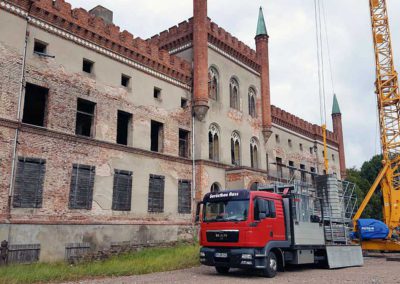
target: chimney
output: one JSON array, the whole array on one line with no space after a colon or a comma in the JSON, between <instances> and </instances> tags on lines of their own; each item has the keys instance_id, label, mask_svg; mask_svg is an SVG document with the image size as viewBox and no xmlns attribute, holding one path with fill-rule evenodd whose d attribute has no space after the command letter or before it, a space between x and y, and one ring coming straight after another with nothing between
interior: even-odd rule
<instances>
[{"instance_id":1,"label":"chimney","mask_svg":"<svg viewBox=\"0 0 400 284\"><path fill-rule=\"evenodd\" d=\"M113 12L110 10L100 5L97 5L97 6L90 10L89 13L90 14L94 16L102 18L106 24L112 24L113 22Z\"/></svg>"},{"instance_id":2,"label":"chimney","mask_svg":"<svg viewBox=\"0 0 400 284\"><path fill-rule=\"evenodd\" d=\"M272 123L271 108L270 89L269 66L269 52L268 43L269 37L267 31L263 14L262 8L260 7L257 27L256 38L255 36L257 58L258 62L261 67L260 78L261 76L261 92L262 114L262 131L265 144L267 142L272 133Z\"/></svg>"},{"instance_id":3,"label":"chimney","mask_svg":"<svg viewBox=\"0 0 400 284\"><path fill-rule=\"evenodd\" d=\"M208 103L208 39L207 16L207 0L193 0L193 46L194 58L193 75L194 111L196 118L200 121L202 121L207 113L209 108Z\"/></svg>"}]
</instances>

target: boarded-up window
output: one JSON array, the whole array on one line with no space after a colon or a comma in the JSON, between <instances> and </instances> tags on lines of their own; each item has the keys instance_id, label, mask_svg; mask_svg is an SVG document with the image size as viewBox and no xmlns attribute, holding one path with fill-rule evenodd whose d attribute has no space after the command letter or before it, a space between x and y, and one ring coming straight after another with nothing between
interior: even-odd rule
<instances>
[{"instance_id":1,"label":"boarded-up window","mask_svg":"<svg viewBox=\"0 0 400 284\"><path fill-rule=\"evenodd\" d=\"M15 183L13 201L13 206L17 208L42 208L42 198L45 170L46 170L45 165L46 161L41 159L37 159L20 157L19 156L17 166Z\"/></svg>"},{"instance_id":2,"label":"boarded-up window","mask_svg":"<svg viewBox=\"0 0 400 284\"><path fill-rule=\"evenodd\" d=\"M187 180L180 180L178 186L178 213L185 214L190 214L191 212L191 182Z\"/></svg>"},{"instance_id":3,"label":"boarded-up window","mask_svg":"<svg viewBox=\"0 0 400 284\"><path fill-rule=\"evenodd\" d=\"M150 175L149 183L148 204L148 212L157 213L162 213L164 210L164 196L165 178L164 176L152 175Z\"/></svg>"},{"instance_id":4,"label":"boarded-up window","mask_svg":"<svg viewBox=\"0 0 400 284\"><path fill-rule=\"evenodd\" d=\"M113 195L112 210L121 211L131 211L131 203L132 181L132 172L119 170L115 170L114 175Z\"/></svg>"},{"instance_id":5,"label":"boarded-up window","mask_svg":"<svg viewBox=\"0 0 400 284\"><path fill-rule=\"evenodd\" d=\"M72 173L70 193L69 200L69 209L85 209L89 210L92 208L93 192L94 181L95 173L95 167L93 166L74 164Z\"/></svg>"}]
</instances>

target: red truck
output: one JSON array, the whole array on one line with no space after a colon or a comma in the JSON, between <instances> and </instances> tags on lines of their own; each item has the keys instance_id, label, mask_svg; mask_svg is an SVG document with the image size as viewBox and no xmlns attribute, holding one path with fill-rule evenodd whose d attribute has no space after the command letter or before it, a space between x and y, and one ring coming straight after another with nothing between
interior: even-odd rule
<instances>
[{"instance_id":1,"label":"red truck","mask_svg":"<svg viewBox=\"0 0 400 284\"><path fill-rule=\"evenodd\" d=\"M253 269L261 271L265 277L274 277L278 271L283 271L286 264L327 263L332 268L363 265L363 260L360 246L348 245L344 243L337 244L326 240L326 215L320 210L312 206L311 198L292 193L293 187L280 188L279 193L263 191L232 190L206 194L202 202L198 203L196 218L201 221L200 230L200 261L202 265L214 266L217 272L223 274L228 273L231 268Z\"/></svg>"}]
</instances>

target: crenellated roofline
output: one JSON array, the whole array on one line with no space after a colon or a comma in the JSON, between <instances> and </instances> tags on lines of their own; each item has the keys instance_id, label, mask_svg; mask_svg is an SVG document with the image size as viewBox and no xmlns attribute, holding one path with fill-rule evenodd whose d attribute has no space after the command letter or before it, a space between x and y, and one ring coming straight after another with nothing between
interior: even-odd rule
<instances>
[{"instance_id":1,"label":"crenellated roofline","mask_svg":"<svg viewBox=\"0 0 400 284\"><path fill-rule=\"evenodd\" d=\"M208 42L217 47L247 66L258 72L260 71L260 66L257 60L256 51L222 28L208 18ZM175 26L163 31L147 40L147 42L157 45L160 49L164 49L173 53L173 51L192 43L193 37L193 18L191 18L186 21L184 21Z\"/></svg>"},{"instance_id":2,"label":"crenellated roofline","mask_svg":"<svg viewBox=\"0 0 400 284\"><path fill-rule=\"evenodd\" d=\"M26 0L7 0L7 3L17 6L26 11L30 16L41 20L113 52L133 60L158 72L175 79L185 84L189 84L191 77L191 64L187 61L177 56L170 55L167 51L161 49L156 45L148 42L138 37L134 38L132 34L125 30L121 32L119 27L113 24L106 24L102 18L92 15L84 9L80 8L72 9L70 4L62 0L34 0L30 1Z\"/></svg>"}]
</instances>

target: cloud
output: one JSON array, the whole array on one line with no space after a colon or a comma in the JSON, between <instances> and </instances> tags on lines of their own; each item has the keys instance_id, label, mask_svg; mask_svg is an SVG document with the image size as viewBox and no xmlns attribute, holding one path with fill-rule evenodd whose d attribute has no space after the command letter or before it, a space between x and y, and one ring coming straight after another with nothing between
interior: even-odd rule
<instances>
[{"instance_id":1,"label":"cloud","mask_svg":"<svg viewBox=\"0 0 400 284\"><path fill-rule=\"evenodd\" d=\"M259 6L263 6L270 38L270 56L272 103L313 123L320 123L314 16L313 0L294 1L290 0L253 0L249 1L237 0L208 0L209 15L215 22L252 47L254 47L254 39ZM376 98L374 92L375 68L368 1L362 0L325 0L335 92L338 97L342 113L345 139L346 158L348 166L359 166L379 151L379 138L376 134L377 116ZM191 17L192 13L192 0L171 0L167 1L155 0L140 1L136 0L116 0L112 1L102 0L68 0L75 7L83 6L86 10L100 4L114 11L114 22L137 36L147 38ZM400 1L388 0L388 4L396 66L400 63ZM331 85L329 72L326 70L326 89L328 121L328 127L331 127L330 114L333 93ZM329 62L325 57L325 63Z\"/></svg>"}]
</instances>

